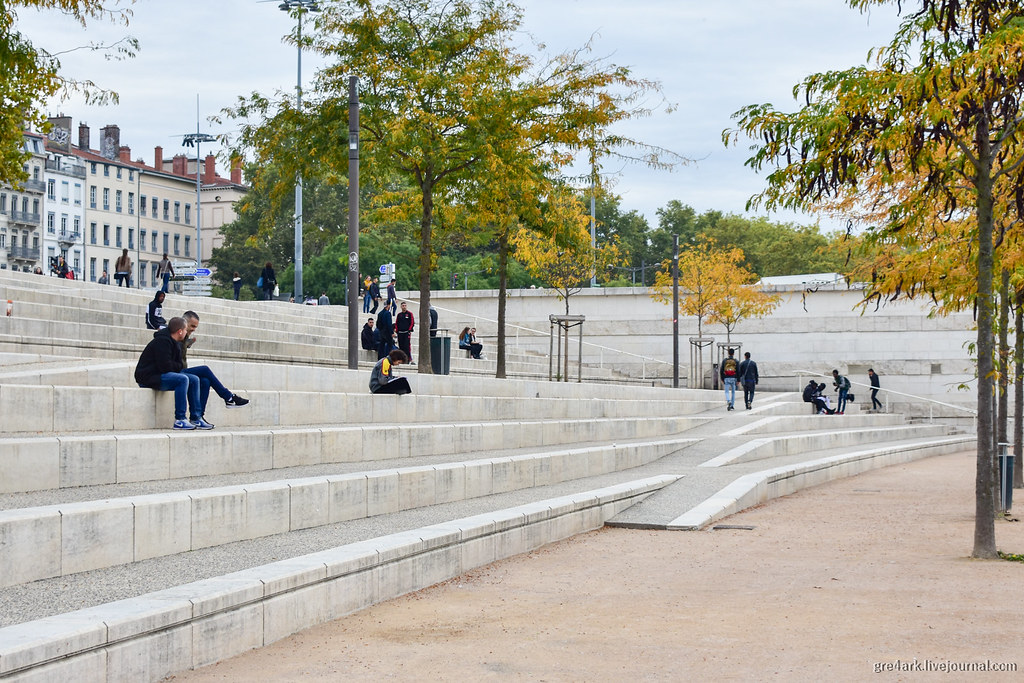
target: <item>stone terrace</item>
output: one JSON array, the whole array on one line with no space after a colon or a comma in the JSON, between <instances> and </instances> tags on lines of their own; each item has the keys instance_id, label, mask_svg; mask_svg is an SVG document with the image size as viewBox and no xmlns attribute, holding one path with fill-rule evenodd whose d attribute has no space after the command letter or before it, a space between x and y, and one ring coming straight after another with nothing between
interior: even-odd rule
<instances>
[{"instance_id":1,"label":"stone terrace","mask_svg":"<svg viewBox=\"0 0 1024 683\"><path fill-rule=\"evenodd\" d=\"M140 329L147 293L0 272L0 299L15 299L15 317L0 319L0 612L0 678L7 680L152 681L269 643L296 631L601 525L674 529L700 528L736 510L831 478L969 446L971 439L939 424L911 425L898 414L811 415L795 393L759 393L754 410L727 412L719 392L594 383L548 383L544 359L521 357L521 379L497 380L483 375L480 363L453 356L452 376L409 373L413 396L369 396L366 370L345 370L345 309L169 298L167 311L194 307L203 319L189 363L210 365L228 387L252 400L246 408L228 411L213 394L207 416L218 428L208 432L171 432L172 398L133 383L134 360L151 333Z\"/></svg>"}]
</instances>

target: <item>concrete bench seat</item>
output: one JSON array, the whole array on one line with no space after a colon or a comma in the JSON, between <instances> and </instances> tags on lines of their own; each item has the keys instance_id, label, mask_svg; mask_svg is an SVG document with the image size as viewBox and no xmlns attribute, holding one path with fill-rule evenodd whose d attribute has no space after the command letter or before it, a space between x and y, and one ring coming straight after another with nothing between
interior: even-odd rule
<instances>
[{"instance_id":1,"label":"concrete bench seat","mask_svg":"<svg viewBox=\"0 0 1024 683\"><path fill-rule=\"evenodd\" d=\"M17 493L218 475L278 470L302 466L502 451L516 449L563 447L582 443L673 437L706 422L708 418L686 416L554 420L407 424L399 429L383 429L375 425L341 427L325 426L236 429L219 427L213 431L68 434L0 438L0 493Z\"/></svg>"},{"instance_id":2,"label":"concrete bench seat","mask_svg":"<svg viewBox=\"0 0 1024 683\"><path fill-rule=\"evenodd\" d=\"M705 467L715 467L742 462L803 453L810 457L828 450L880 442L930 438L949 435L951 430L948 426L939 424L927 425L908 425L839 431L835 430L808 434L769 437L751 440L741 446L729 450L701 465Z\"/></svg>"},{"instance_id":3,"label":"concrete bench seat","mask_svg":"<svg viewBox=\"0 0 1024 683\"><path fill-rule=\"evenodd\" d=\"M439 465L372 471L232 486L0 511L0 538L6 539L4 553L0 555L0 587L95 569L316 526L599 475L637 467L660 458L693 442L689 439L667 439L655 441L540 452L519 456L451 462Z\"/></svg>"},{"instance_id":4,"label":"concrete bench seat","mask_svg":"<svg viewBox=\"0 0 1024 683\"><path fill-rule=\"evenodd\" d=\"M94 683L118 680L156 681L176 672L212 663L354 611L448 579L478 567L602 526L608 519L679 478L663 475L483 514L367 540L136 597L0 629L0 677L23 675L43 680L71 680Z\"/></svg>"}]
</instances>

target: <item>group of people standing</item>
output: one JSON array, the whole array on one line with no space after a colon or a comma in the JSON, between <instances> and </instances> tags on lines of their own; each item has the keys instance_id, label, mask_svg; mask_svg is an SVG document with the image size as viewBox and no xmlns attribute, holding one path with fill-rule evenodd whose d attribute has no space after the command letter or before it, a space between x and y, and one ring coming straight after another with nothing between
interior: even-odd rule
<instances>
[{"instance_id":1,"label":"group of people standing","mask_svg":"<svg viewBox=\"0 0 1024 683\"><path fill-rule=\"evenodd\" d=\"M416 322L413 313L408 310L407 302L402 302L400 312L393 318L391 306L384 306L374 321L372 316L368 318L361 332L361 347L366 350L376 351L379 359L383 359L397 348L402 351L405 357L404 362L411 362L411 338Z\"/></svg>"},{"instance_id":2,"label":"group of people standing","mask_svg":"<svg viewBox=\"0 0 1024 683\"><path fill-rule=\"evenodd\" d=\"M379 276L366 276L363 282L364 289L363 296L363 313L376 313L381 301L382 297L379 280ZM397 302L396 279L392 278L386 288L386 299L384 304L386 309L390 309L392 316L396 315L397 311Z\"/></svg>"}]
</instances>

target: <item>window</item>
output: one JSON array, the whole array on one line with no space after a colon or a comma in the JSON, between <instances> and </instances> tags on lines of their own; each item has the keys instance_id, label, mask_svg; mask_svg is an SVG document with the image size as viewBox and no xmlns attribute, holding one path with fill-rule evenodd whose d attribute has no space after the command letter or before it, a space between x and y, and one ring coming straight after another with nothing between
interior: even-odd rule
<instances>
[{"instance_id":1,"label":"window","mask_svg":"<svg viewBox=\"0 0 1024 683\"><path fill-rule=\"evenodd\" d=\"M190 237L185 235L184 242L184 254L187 258L190 256Z\"/></svg>"},{"instance_id":2,"label":"window","mask_svg":"<svg viewBox=\"0 0 1024 683\"><path fill-rule=\"evenodd\" d=\"M73 220L73 232L76 236L80 234L80 224L81 220L79 216L75 216Z\"/></svg>"},{"instance_id":3,"label":"window","mask_svg":"<svg viewBox=\"0 0 1024 683\"><path fill-rule=\"evenodd\" d=\"M97 224L94 222L90 222L90 244L96 245L97 241Z\"/></svg>"},{"instance_id":4,"label":"window","mask_svg":"<svg viewBox=\"0 0 1024 683\"><path fill-rule=\"evenodd\" d=\"M55 231L55 216L54 212L49 212L47 216L47 232L53 234Z\"/></svg>"},{"instance_id":5,"label":"window","mask_svg":"<svg viewBox=\"0 0 1024 683\"><path fill-rule=\"evenodd\" d=\"M39 215L40 211L40 202L38 199L34 199L32 205L33 208L32 213L37 216Z\"/></svg>"},{"instance_id":6,"label":"window","mask_svg":"<svg viewBox=\"0 0 1024 683\"><path fill-rule=\"evenodd\" d=\"M135 249L134 242L134 228L128 228L128 247L131 251Z\"/></svg>"},{"instance_id":7,"label":"window","mask_svg":"<svg viewBox=\"0 0 1024 683\"><path fill-rule=\"evenodd\" d=\"M61 202L66 204L69 203L70 185L68 181L62 181L61 190Z\"/></svg>"},{"instance_id":8,"label":"window","mask_svg":"<svg viewBox=\"0 0 1024 683\"><path fill-rule=\"evenodd\" d=\"M81 183L75 183L74 190L74 206L82 206L82 187Z\"/></svg>"},{"instance_id":9,"label":"window","mask_svg":"<svg viewBox=\"0 0 1024 683\"><path fill-rule=\"evenodd\" d=\"M148 263L147 261L140 261L139 266L140 287L146 287L147 283L146 278Z\"/></svg>"},{"instance_id":10,"label":"window","mask_svg":"<svg viewBox=\"0 0 1024 683\"><path fill-rule=\"evenodd\" d=\"M7 210L7 195L7 193L0 194L0 213L6 214Z\"/></svg>"},{"instance_id":11,"label":"window","mask_svg":"<svg viewBox=\"0 0 1024 683\"><path fill-rule=\"evenodd\" d=\"M51 179L47 181L47 198L52 201L56 201L56 185L55 180Z\"/></svg>"},{"instance_id":12,"label":"window","mask_svg":"<svg viewBox=\"0 0 1024 683\"><path fill-rule=\"evenodd\" d=\"M180 254L180 235L175 234L174 237L174 248L173 252L176 256Z\"/></svg>"},{"instance_id":13,"label":"window","mask_svg":"<svg viewBox=\"0 0 1024 683\"><path fill-rule=\"evenodd\" d=\"M191 210L191 205L186 202L184 209L184 219L186 224L191 224L191 213L190 208Z\"/></svg>"},{"instance_id":14,"label":"window","mask_svg":"<svg viewBox=\"0 0 1024 683\"><path fill-rule=\"evenodd\" d=\"M96 175L97 171L97 164L96 162L92 162L90 163L91 169L91 173L92 175Z\"/></svg>"},{"instance_id":15,"label":"window","mask_svg":"<svg viewBox=\"0 0 1024 683\"><path fill-rule=\"evenodd\" d=\"M109 164L104 164L103 173L104 176L109 177L110 173L110 169Z\"/></svg>"},{"instance_id":16,"label":"window","mask_svg":"<svg viewBox=\"0 0 1024 683\"><path fill-rule=\"evenodd\" d=\"M68 219L68 214L62 214L60 224L60 230L62 235L67 235Z\"/></svg>"},{"instance_id":17,"label":"window","mask_svg":"<svg viewBox=\"0 0 1024 683\"><path fill-rule=\"evenodd\" d=\"M146 216L147 202L147 197L144 195L140 195L140 213L142 216Z\"/></svg>"},{"instance_id":18,"label":"window","mask_svg":"<svg viewBox=\"0 0 1024 683\"><path fill-rule=\"evenodd\" d=\"M123 196L122 190L116 190L115 195L115 211L120 213L122 210L122 194Z\"/></svg>"},{"instance_id":19,"label":"window","mask_svg":"<svg viewBox=\"0 0 1024 683\"><path fill-rule=\"evenodd\" d=\"M49 246L47 250L48 261L52 260L55 255L55 249L53 246Z\"/></svg>"},{"instance_id":20,"label":"window","mask_svg":"<svg viewBox=\"0 0 1024 683\"><path fill-rule=\"evenodd\" d=\"M146 249L146 244L147 230L140 230L140 249Z\"/></svg>"},{"instance_id":21,"label":"window","mask_svg":"<svg viewBox=\"0 0 1024 683\"><path fill-rule=\"evenodd\" d=\"M102 270L108 273L108 277L109 275L109 259L103 259L102 266Z\"/></svg>"},{"instance_id":22,"label":"window","mask_svg":"<svg viewBox=\"0 0 1024 683\"><path fill-rule=\"evenodd\" d=\"M151 237L151 252L157 252L157 245L158 235L157 231L153 231Z\"/></svg>"},{"instance_id":23,"label":"window","mask_svg":"<svg viewBox=\"0 0 1024 683\"><path fill-rule=\"evenodd\" d=\"M5 248L6 246L6 234L4 234L0 233L0 248ZM0 264L1 265L6 267L6 263L2 264Z\"/></svg>"},{"instance_id":24,"label":"window","mask_svg":"<svg viewBox=\"0 0 1024 683\"><path fill-rule=\"evenodd\" d=\"M81 253L77 250L75 250L72 262L73 269L77 272L80 272L81 266Z\"/></svg>"},{"instance_id":25,"label":"window","mask_svg":"<svg viewBox=\"0 0 1024 683\"><path fill-rule=\"evenodd\" d=\"M174 222L180 222L180 215L181 203L178 201L174 201Z\"/></svg>"},{"instance_id":26,"label":"window","mask_svg":"<svg viewBox=\"0 0 1024 683\"><path fill-rule=\"evenodd\" d=\"M163 202L163 210L162 217L164 221L170 220L169 218L170 208L170 204L169 200L164 199Z\"/></svg>"},{"instance_id":27,"label":"window","mask_svg":"<svg viewBox=\"0 0 1024 683\"><path fill-rule=\"evenodd\" d=\"M164 232L163 235L163 252L165 253L169 252L169 233Z\"/></svg>"},{"instance_id":28,"label":"window","mask_svg":"<svg viewBox=\"0 0 1024 683\"><path fill-rule=\"evenodd\" d=\"M134 170L129 168L129 172L128 179L130 182L134 181Z\"/></svg>"},{"instance_id":29,"label":"window","mask_svg":"<svg viewBox=\"0 0 1024 683\"><path fill-rule=\"evenodd\" d=\"M90 187L90 208L96 209L97 205L96 203L97 199L97 187L94 185Z\"/></svg>"},{"instance_id":30,"label":"window","mask_svg":"<svg viewBox=\"0 0 1024 683\"><path fill-rule=\"evenodd\" d=\"M103 209L109 211L110 207L110 198L109 196L110 192L109 188L103 188L102 192L103 198Z\"/></svg>"},{"instance_id":31,"label":"window","mask_svg":"<svg viewBox=\"0 0 1024 683\"><path fill-rule=\"evenodd\" d=\"M90 258L89 277L91 282L96 282L97 278L96 271L96 264L97 258Z\"/></svg>"},{"instance_id":32,"label":"window","mask_svg":"<svg viewBox=\"0 0 1024 683\"><path fill-rule=\"evenodd\" d=\"M128 211L129 215L134 215L135 211L135 196L133 192L128 192Z\"/></svg>"},{"instance_id":33,"label":"window","mask_svg":"<svg viewBox=\"0 0 1024 683\"><path fill-rule=\"evenodd\" d=\"M122 226L116 226L115 231L115 247L122 247Z\"/></svg>"},{"instance_id":34,"label":"window","mask_svg":"<svg viewBox=\"0 0 1024 683\"><path fill-rule=\"evenodd\" d=\"M152 208L151 215L154 219L158 217L158 198L153 196L151 206Z\"/></svg>"},{"instance_id":35,"label":"window","mask_svg":"<svg viewBox=\"0 0 1024 683\"><path fill-rule=\"evenodd\" d=\"M157 273L159 264L155 262L151 263L152 277L152 281L155 285L158 281Z\"/></svg>"},{"instance_id":36,"label":"window","mask_svg":"<svg viewBox=\"0 0 1024 683\"><path fill-rule=\"evenodd\" d=\"M116 171L116 175L117 179L121 179L122 177L122 169L121 167L117 167Z\"/></svg>"},{"instance_id":37,"label":"window","mask_svg":"<svg viewBox=\"0 0 1024 683\"><path fill-rule=\"evenodd\" d=\"M109 224L103 224L103 246L109 246L110 242L110 228Z\"/></svg>"}]
</instances>

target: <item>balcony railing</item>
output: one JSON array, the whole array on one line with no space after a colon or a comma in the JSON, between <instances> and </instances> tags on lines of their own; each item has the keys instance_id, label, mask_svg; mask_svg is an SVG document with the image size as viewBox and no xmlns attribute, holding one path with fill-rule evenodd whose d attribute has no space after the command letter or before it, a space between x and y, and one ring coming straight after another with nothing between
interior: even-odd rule
<instances>
[{"instance_id":1,"label":"balcony railing","mask_svg":"<svg viewBox=\"0 0 1024 683\"><path fill-rule=\"evenodd\" d=\"M84 166L80 166L68 164L62 164L56 161L46 160L45 167L48 170L56 171L64 174L76 177L83 178L86 176L86 170Z\"/></svg>"},{"instance_id":2,"label":"balcony railing","mask_svg":"<svg viewBox=\"0 0 1024 683\"><path fill-rule=\"evenodd\" d=\"M68 230L60 231L58 238L59 242L73 244L81 241L81 233Z\"/></svg>"},{"instance_id":3,"label":"balcony railing","mask_svg":"<svg viewBox=\"0 0 1024 683\"><path fill-rule=\"evenodd\" d=\"M40 256L40 247L17 247L12 247L8 250L9 258L17 260L23 260L38 261Z\"/></svg>"},{"instance_id":4,"label":"balcony railing","mask_svg":"<svg viewBox=\"0 0 1024 683\"><path fill-rule=\"evenodd\" d=\"M46 186L44 182L40 180L30 179L24 181L24 190L31 192L41 193L45 192Z\"/></svg>"},{"instance_id":5,"label":"balcony railing","mask_svg":"<svg viewBox=\"0 0 1024 683\"><path fill-rule=\"evenodd\" d=\"M16 223L27 225L39 226L41 222L41 215L38 213L32 213L17 211L10 211L10 221Z\"/></svg>"}]
</instances>

